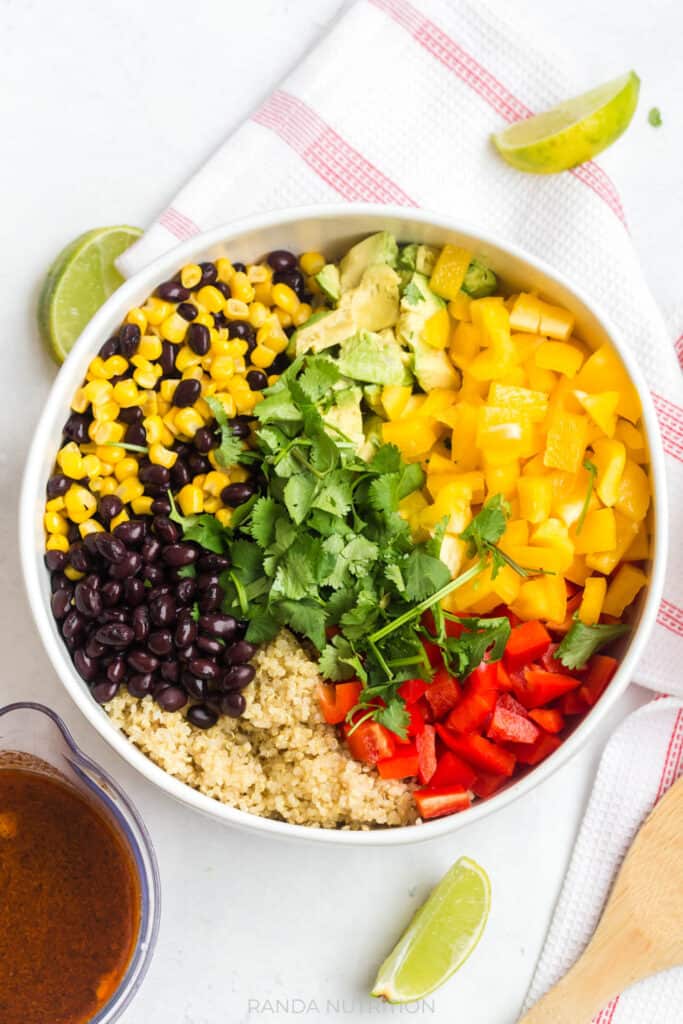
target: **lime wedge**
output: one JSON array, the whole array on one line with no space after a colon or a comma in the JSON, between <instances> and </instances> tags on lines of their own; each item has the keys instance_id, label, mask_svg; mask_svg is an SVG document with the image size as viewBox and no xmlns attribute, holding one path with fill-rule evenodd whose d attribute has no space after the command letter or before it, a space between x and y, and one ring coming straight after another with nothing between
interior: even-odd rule
<instances>
[{"instance_id":1,"label":"lime wedge","mask_svg":"<svg viewBox=\"0 0 683 1024\"><path fill-rule=\"evenodd\" d=\"M54 261L47 274L38 302L38 325L42 337L57 362L62 363L85 326L108 297L124 282L114 265L115 259L143 234L140 229L126 226L93 229L81 235L64 248Z\"/></svg>"},{"instance_id":2,"label":"lime wedge","mask_svg":"<svg viewBox=\"0 0 683 1024\"><path fill-rule=\"evenodd\" d=\"M503 158L512 166L521 171L544 174L557 173L590 160L614 142L628 127L637 105L640 83L638 76L632 71L581 95L566 101L553 109L513 124L504 131L492 136L493 141Z\"/></svg>"},{"instance_id":3,"label":"lime wedge","mask_svg":"<svg viewBox=\"0 0 683 1024\"><path fill-rule=\"evenodd\" d=\"M423 906L418 910L404 934L380 968L371 995L384 997L390 1003L405 1003L421 999L441 985L462 966L477 945L487 922L490 906L490 882L484 870L475 862L467 858L462 858L457 861L432 892Z\"/></svg>"}]
</instances>

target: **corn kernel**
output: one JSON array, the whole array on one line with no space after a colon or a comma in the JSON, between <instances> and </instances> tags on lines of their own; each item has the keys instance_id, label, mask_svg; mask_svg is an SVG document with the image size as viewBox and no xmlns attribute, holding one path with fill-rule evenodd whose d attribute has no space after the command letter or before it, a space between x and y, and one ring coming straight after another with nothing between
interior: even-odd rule
<instances>
[{"instance_id":1,"label":"corn kernel","mask_svg":"<svg viewBox=\"0 0 683 1024\"><path fill-rule=\"evenodd\" d=\"M90 403L85 388L82 387L77 389L71 401L71 406L72 410L78 413L82 413L86 411Z\"/></svg>"},{"instance_id":2,"label":"corn kernel","mask_svg":"<svg viewBox=\"0 0 683 1024\"><path fill-rule=\"evenodd\" d=\"M254 286L254 294L253 299L258 302L263 304L269 307L272 302L272 285L270 280L266 282L259 283Z\"/></svg>"},{"instance_id":3,"label":"corn kernel","mask_svg":"<svg viewBox=\"0 0 683 1024\"><path fill-rule=\"evenodd\" d=\"M144 491L144 486L140 480L136 477L129 477L120 482L114 493L126 504L143 495Z\"/></svg>"},{"instance_id":4,"label":"corn kernel","mask_svg":"<svg viewBox=\"0 0 683 1024\"><path fill-rule=\"evenodd\" d=\"M45 510L48 512L60 512L65 508L64 499L62 496L59 496L47 501L45 505Z\"/></svg>"},{"instance_id":5,"label":"corn kernel","mask_svg":"<svg viewBox=\"0 0 683 1024\"><path fill-rule=\"evenodd\" d=\"M136 476L138 471L138 464L136 459L130 456L125 458L116 464L114 472L116 479L120 482L130 477Z\"/></svg>"},{"instance_id":6,"label":"corn kernel","mask_svg":"<svg viewBox=\"0 0 683 1024\"><path fill-rule=\"evenodd\" d=\"M135 405L138 400L138 390L135 382L131 379L126 379L117 382L113 388L113 400L122 408L129 408Z\"/></svg>"},{"instance_id":7,"label":"corn kernel","mask_svg":"<svg viewBox=\"0 0 683 1024\"><path fill-rule=\"evenodd\" d=\"M134 359L154 360L158 359L161 354L162 346L160 339L155 335L146 335L141 338L138 348L137 354ZM135 362L134 365L140 365L140 362Z\"/></svg>"},{"instance_id":8,"label":"corn kernel","mask_svg":"<svg viewBox=\"0 0 683 1024\"><path fill-rule=\"evenodd\" d=\"M291 314L278 307L274 310L274 315L282 328L286 328L292 326L293 323Z\"/></svg>"},{"instance_id":9,"label":"corn kernel","mask_svg":"<svg viewBox=\"0 0 683 1024\"><path fill-rule=\"evenodd\" d=\"M102 496L114 493L118 484L113 474L102 478L100 489L100 495Z\"/></svg>"},{"instance_id":10,"label":"corn kernel","mask_svg":"<svg viewBox=\"0 0 683 1024\"><path fill-rule=\"evenodd\" d=\"M221 292L212 285L206 285L197 292L197 300L201 306L205 308L209 313L214 313L222 310L225 303L225 299Z\"/></svg>"},{"instance_id":11,"label":"corn kernel","mask_svg":"<svg viewBox=\"0 0 683 1024\"><path fill-rule=\"evenodd\" d=\"M128 365L127 360L121 355L115 354L105 360L103 365L105 371L105 375L107 379L123 374L127 369Z\"/></svg>"},{"instance_id":12,"label":"corn kernel","mask_svg":"<svg viewBox=\"0 0 683 1024\"><path fill-rule=\"evenodd\" d=\"M213 380L220 380L228 378L232 376L234 372L234 363L232 357L226 355L224 356L219 356L213 359L210 369L210 374Z\"/></svg>"},{"instance_id":13,"label":"corn kernel","mask_svg":"<svg viewBox=\"0 0 683 1024\"><path fill-rule=\"evenodd\" d=\"M325 264L325 259L322 253L315 251L308 251L300 255L299 260L299 264L303 273L307 276L313 276L320 272Z\"/></svg>"},{"instance_id":14,"label":"corn kernel","mask_svg":"<svg viewBox=\"0 0 683 1024\"><path fill-rule=\"evenodd\" d=\"M231 469L230 478L232 483L237 483L246 482L249 478L249 473L243 466L236 466Z\"/></svg>"},{"instance_id":15,"label":"corn kernel","mask_svg":"<svg viewBox=\"0 0 683 1024\"><path fill-rule=\"evenodd\" d=\"M143 335L147 327L147 318L144 312L139 308L137 307L130 310L126 315L125 322L128 323L134 324L139 327L140 330Z\"/></svg>"},{"instance_id":16,"label":"corn kernel","mask_svg":"<svg viewBox=\"0 0 683 1024\"><path fill-rule=\"evenodd\" d=\"M162 374L162 367L157 364L153 364L148 362L146 366L138 367L133 374L133 378L140 388L147 389L153 389L157 381Z\"/></svg>"},{"instance_id":17,"label":"corn kernel","mask_svg":"<svg viewBox=\"0 0 683 1024\"><path fill-rule=\"evenodd\" d=\"M156 392L152 390L144 390L140 392L139 399L139 405L145 417L153 416L158 414L158 396Z\"/></svg>"},{"instance_id":18,"label":"corn kernel","mask_svg":"<svg viewBox=\"0 0 683 1024\"><path fill-rule=\"evenodd\" d=\"M105 478L100 475L97 475L90 478L88 485L90 490L93 494L100 495L102 491L102 485Z\"/></svg>"},{"instance_id":19,"label":"corn kernel","mask_svg":"<svg viewBox=\"0 0 683 1024\"><path fill-rule=\"evenodd\" d=\"M203 372L201 366L197 365L196 366L188 367L183 373L183 379L193 379L201 381L203 378Z\"/></svg>"},{"instance_id":20,"label":"corn kernel","mask_svg":"<svg viewBox=\"0 0 683 1024\"><path fill-rule=\"evenodd\" d=\"M177 313L173 313L171 316L164 320L160 327L160 337L174 344L180 344L184 339L187 333L188 324L186 320Z\"/></svg>"},{"instance_id":21,"label":"corn kernel","mask_svg":"<svg viewBox=\"0 0 683 1024\"><path fill-rule=\"evenodd\" d=\"M203 496L201 489L193 484L186 484L180 491L177 496L177 502L184 516L201 513L204 507Z\"/></svg>"},{"instance_id":22,"label":"corn kernel","mask_svg":"<svg viewBox=\"0 0 683 1024\"><path fill-rule=\"evenodd\" d=\"M209 496L204 498L204 511L208 513L215 514L221 506L221 502L220 498L216 497Z\"/></svg>"},{"instance_id":23,"label":"corn kernel","mask_svg":"<svg viewBox=\"0 0 683 1024\"><path fill-rule=\"evenodd\" d=\"M236 413L234 401L231 393L221 392L215 392L215 397L220 401L225 413L228 418L233 418Z\"/></svg>"},{"instance_id":24,"label":"corn kernel","mask_svg":"<svg viewBox=\"0 0 683 1024\"><path fill-rule=\"evenodd\" d=\"M310 317L312 313L312 307L307 303L300 303L298 308L292 316L292 321L294 325L298 327L305 323Z\"/></svg>"},{"instance_id":25,"label":"corn kernel","mask_svg":"<svg viewBox=\"0 0 683 1024\"><path fill-rule=\"evenodd\" d=\"M151 509L154 499L150 496L143 495L131 501L131 506L134 514L139 516L151 514L152 509Z\"/></svg>"},{"instance_id":26,"label":"corn kernel","mask_svg":"<svg viewBox=\"0 0 683 1024\"><path fill-rule=\"evenodd\" d=\"M73 582L77 581L84 578L85 573L78 571L69 565L64 570L64 574L67 578Z\"/></svg>"},{"instance_id":27,"label":"corn kernel","mask_svg":"<svg viewBox=\"0 0 683 1024\"><path fill-rule=\"evenodd\" d=\"M165 401L171 403L178 383L177 379L168 379L168 378L161 381L159 391L159 396Z\"/></svg>"},{"instance_id":28,"label":"corn kernel","mask_svg":"<svg viewBox=\"0 0 683 1024\"><path fill-rule=\"evenodd\" d=\"M192 485L199 488L201 490L203 490L206 478L206 474L197 474L192 481Z\"/></svg>"},{"instance_id":29,"label":"corn kernel","mask_svg":"<svg viewBox=\"0 0 683 1024\"><path fill-rule=\"evenodd\" d=\"M164 427L164 424L160 416L154 414L143 419L142 424L145 430L148 444L151 445L160 441L162 432Z\"/></svg>"},{"instance_id":30,"label":"corn kernel","mask_svg":"<svg viewBox=\"0 0 683 1024\"><path fill-rule=\"evenodd\" d=\"M68 538L65 534L53 533L48 536L46 543L46 551L57 550L66 553L69 549L69 543Z\"/></svg>"},{"instance_id":31,"label":"corn kernel","mask_svg":"<svg viewBox=\"0 0 683 1024\"><path fill-rule=\"evenodd\" d=\"M200 362L200 356L192 350L189 346L183 345L179 350L176 359L176 369L182 373L191 366L197 366Z\"/></svg>"},{"instance_id":32,"label":"corn kernel","mask_svg":"<svg viewBox=\"0 0 683 1024\"><path fill-rule=\"evenodd\" d=\"M120 408L116 402L110 401L97 406L93 408L94 416L95 420L99 422L104 422L116 420L118 417L120 412Z\"/></svg>"},{"instance_id":33,"label":"corn kernel","mask_svg":"<svg viewBox=\"0 0 683 1024\"><path fill-rule=\"evenodd\" d=\"M217 519L221 524L223 526L227 528L230 525L232 513L230 509L222 508L217 510L215 514Z\"/></svg>"},{"instance_id":34,"label":"corn kernel","mask_svg":"<svg viewBox=\"0 0 683 1024\"><path fill-rule=\"evenodd\" d=\"M101 460L94 454L89 454L83 457L82 464L84 473L87 477L92 478L99 475L101 470Z\"/></svg>"},{"instance_id":35,"label":"corn kernel","mask_svg":"<svg viewBox=\"0 0 683 1024\"><path fill-rule=\"evenodd\" d=\"M76 523L81 523L90 518L95 513L97 506L97 499L89 490L84 487L76 485L72 485L65 495L65 503L66 511L70 519Z\"/></svg>"},{"instance_id":36,"label":"corn kernel","mask_svg":"<svg viewBox=\"0 0 683 1024\"><path fill-rule=\"evenodd\" d=\"M240 393L235 396L235 405L238 414L244 415L251 413L258 400L262 400L260 393L248 391L245 393Z\"/></svg>"},{"instance_id":37,"label":"corn kernel","mask_svg":"<svg viewBox=\"0 0 683 1024\"><path fill-rule=\"evenodd\" d=\"M234 269L230 260L226 258L219 258L215 263L218 280L224 283L229 284L234 273Z\"/></svg>"},{"instance_id":38,"label":"corn kernel","mask_svg":"<svg viewBox=\"0 0 683 1024\"><path fill-rule=\"evenodd\" d=\"M76 442L69 442L60 450L57 456L57 463L64 474L72 479L80 479L84 476L83 465L83 460Z\"/></svg>"},{"instance_id":39,"label":"corn kernel","mask_svg":"<svg viewBox=\"0 0 683 1024\"><path fill-rule=\"evenodd\" d=\"M90 363L88 367L88 374L90 379L106 379L106 373L104 361L100 356L96 356Z\"/></svg>"},{"instance_id":40,"label":"corn kernel","mask_svg":"<svg viewBox=\"0 0 683 1024\"><path fill-rule=\"evenodd\" d=\"M95 448L95 453L100 460L100 475L107 475L113 471L113 465L120 461L126 457L126 449L115 445L105 444Z\"/></svg>"},{"instance_id":41,"label":"corn kernel","mask_svg":"<svg viewBox=\"0 0 683 1024\"><path fill-rule=\"evenodd\" d=\"M277 382L279 378L279 374L270 374L267 379L268 386L271 387Z\"/></svg>"},{"instance_id":42,"label":"corn kernel","mask_svg":"<svg viewBox=\"0 0 683 1024\"><path fill-rule=\"evenodd\" d=\"M293 289L284 283L278 283L272 286L272 299L275 305L286 312L293 316L299 306L299 300Z\"/></svg>"},{"instance_id":43,"label":"corn kernel","mask_svg":"<svg viewBox=\"0 0 683 1024\"><path fill-rule=\"evenodd\" d=\"M148 323L156 327L173 312L173 305L155 296L150 296L142 308L147 318Z\"/></svg>"},{"instance_id":44,"label":"corn kernel","mask_svg":"<svg viewBox=\"0 0 683 1024\"><path fill-rule=\"evenodd\" d=\"M102 379L96 379L88 382L83 389L88 400L95 408L112 400L113 392L113 387L109 381Z\"/></svg>"},{"instance_id":45,"label":"corn kernel","mask_svg":"<svg viewBox=\"0 0 683 1024\"><path fill-rule=\"evenodd\" d=\"M114 530L117 526L124 522L129 521L129 516L126 510L124 508L119 514L111 519L110 524L110 530Z\"/></svg>"},{"instance_id":46,"label":"corn kernel","mask_svg":"<svg viewBox=\"0 0 683 1024\"><path fill-rule=\"evenodd\" d=\"M196 264L188 264L182 268L180 275L181 283L184 288L193 289L198 285L203 275L203 272L200 266Z\"/></svg>"},{"instance_id":47,"label":"corn kernel","mask_svg":"<svg viewBox=\"0 0 683 1024\"><path fill-rule=\"evenodd\" d=\"M217 471L212 471L205 475L204 489L210 496L219 497L223 489L230 484L230 478L225 472ZM207 511L211 511L209 508Z\"/></svg>"},{"instance_id":48,"label":"corn kernel","mask_svg":"<svg viewBox=\"0 0 683 1024\"><path fill-rule=\"evenodd\" d=\"M109 442L118 442L124 439L125 429L124 425L113 421L107 421L103 422L93 421L89 428L89 437L98 445L103 445Z\"/></svg>"},{"instance_id":49,"label":"corn kernel","mask_svg":"<svg viewBox=\"0 0 683 1024\"><path fill-rule=\"evenodd\" d=\"M251 361L254 366L263 369L267 368L271 365L275 358L275 352L264 345L257 345L251 353Z\"/></svg>"},{"instance_id":50,"label":"corn kernel","mask_svg":"<svg viewBox=\"0 0 683 1024\"><path fill-rule=\"evenodd\" d=\"M246 302L237 299L233 297L227 300L225 304L225 314L228 319L234 319L242 320L248 318L249 307Z\"/></svg>"},{"instance_id":51,"label":"corn kernel","mask_svg":"<svg viewBox=\"0 0 683 1024\"><path fill-rule=\"evenodd\" d=\"M249 305L248 321L251 325L258 329L265 321L269 314L268 307L261 302L255 301Z\"/></svg>"},{"instance_id":52,"label":"corn kernel","mask_svg":"<svg viewBox=\"0 0 683 1024\"><path fill-rule=\"evenodd\" d=\"M204 426L204 421L200 415L192 408L182 408L176 413L175 420L175 424L179 431L190 438L194 437L198 429Z\"/></svg>"},{"instance_id":53,"label":"corn kernel","mask_svg":"<svg viewBox=\"0 0 683 1024\"><path fill-rule=\"evenodd\" d=\"M272 270L268 265L262 264L252 264L247 267L247 279L252 284L259 284L270 280L272 276Z\"/></svg>"},{"instance_id":54,"label":"corn kernel","mask_svg":"<svg viewBox=\"0 0 683 1024\"><path fill-rule=\"evenodd\" d=\"M252 302L255 296L254 291L254 287L250 282L247 276L244 272L239 271L234 273L230 283L230 288L233 299L240 301L246 304Z\"/></svg>"},{"instance_id":55,"label":"corn kernel","mask_svg":"<svg viewBox=\"0 0 683 1024\"><path fill-rule=\"evenodd\" d=\"M79 531L81 538L85 538L87 535L99 532L104 532L104 528L96 519L90 518L79 525Z\"/></svg>"},{"instance_id":56,"label":"corn kernel","mask_svg":"<svg viewBox=\"0 0 683 1024\"><path fill-rule=\"evenodd\" d=\"M170 469L175 463L177 459L177 453L166 448L162 445L158 443L149 446L149 460L154 464L163 466Z\"/></svg>"}]
</instances>

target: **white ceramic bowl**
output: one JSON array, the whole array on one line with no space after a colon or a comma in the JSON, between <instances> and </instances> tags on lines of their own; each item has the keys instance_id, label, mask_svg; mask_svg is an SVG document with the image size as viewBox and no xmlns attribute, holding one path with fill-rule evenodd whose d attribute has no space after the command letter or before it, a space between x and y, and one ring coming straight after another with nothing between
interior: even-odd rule
<instances>
[{"instance_id":1,"label":"white ceramic bowl","mask_svg":"<svg viewBox=\"0 0 683 1024\"><path fill-rule=\"evenodd\" d=\"M201 234L167 252L124 284L102 307L87 326L56 379L35 432L26 467L20 503L20 547L27 592L40 637L65 688L91 724L118 753L165 793L221 822L269 835L322 842L361 845L395 845L415 842L454 831L505 806L539 784L576 753L627 685L653 625L661 596L666 553L666 502L662 447L652 400L637 365L618 332L591 302L559 274L510 243L483 237L472 227L438 214L360 204L311 207L260 215ZM655 511L654 546L649 588L639 601L630 638L623 645L620 666L604 695L554 754L488 800L475 802L471 810L417 826L360 832L310 828L266 819L226 806L194 790L156 766L119 731L92 698L74 668L51 615L49 578L43 563L44 543L42 519L46 481L51 472L73 393L80 383L91 358L118 326L129 308L136 306L183 265L226 255L236 259L257 259L276 248L298 251L321 250L330 258L337 258L360 237L382 229L392 232L401 240L441 244L448 242L464 246L485 258L510 289L536 289L545 297L571 310L576 316L577 334L594 348L608 340L615 346L641 395L644 422L649 442Z\"/></svg>"}]
</instances>

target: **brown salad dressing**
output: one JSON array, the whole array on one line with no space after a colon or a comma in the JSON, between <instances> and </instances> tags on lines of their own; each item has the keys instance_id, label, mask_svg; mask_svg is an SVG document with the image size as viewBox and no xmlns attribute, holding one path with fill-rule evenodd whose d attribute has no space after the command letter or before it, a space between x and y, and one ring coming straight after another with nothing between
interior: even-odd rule
<instances>
[{"instance_id":1,"label":"brown salad dressing","mask_svg":"<svg viewBox=\"0 0 683 1024\"><path fill-rule=\"evenodd\" d=\"M109 999L118 986L130 962L139 929L140 911L140 883L130 850L98 808L58 776L24 768L0 768L0 1023L5 1024L86 1024Z\"/></svg>"}]
</instances>

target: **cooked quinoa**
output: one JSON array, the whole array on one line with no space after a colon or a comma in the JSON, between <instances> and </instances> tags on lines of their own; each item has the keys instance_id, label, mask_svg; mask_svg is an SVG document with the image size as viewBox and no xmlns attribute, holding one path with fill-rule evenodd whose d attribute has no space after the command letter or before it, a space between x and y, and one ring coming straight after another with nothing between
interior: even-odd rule
<instances>
[{"instance_id":1,"label":"cooked quinoa","mask_svg":"<svg viewBox=\"0 0 683 1024\"><path fill-rule=\"evenodd\" d=\"M256 677L245 693L248 706L240 719L223 717L206 732L192 727L182 715L163 711L151 696L141 700L130 696L124 689L105 707L115 724L154 762L175 777L216 800L257 815L315 827L360 829L411 824L416 820L410 785L400 781L381 779L375 769L352 759L333 728L326 724L321 716L315 689L320 680L316 667L290 633L283 631L255 657Z\"/></svg>"}]
</instances>

